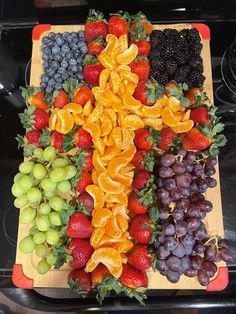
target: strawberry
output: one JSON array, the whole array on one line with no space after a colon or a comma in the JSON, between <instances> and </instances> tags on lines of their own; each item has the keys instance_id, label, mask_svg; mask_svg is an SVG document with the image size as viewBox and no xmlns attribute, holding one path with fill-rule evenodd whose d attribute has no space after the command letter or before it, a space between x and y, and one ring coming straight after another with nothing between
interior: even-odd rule
<instances>
[{"instance_id":1,"label":"strawberry","mask_svg":"<svg viewBox=\"0 0 236 314\"><path fill-rule=\"evenodd\" d=\"M198 107L197 107L192 110L191 111L190 115L190 119L194 121L195 125L197 123L204 123L208 124L209 123L208 112L207 108L202 106Z\"/></svg>"},{"instance_id":2,"label":"strawberry","mask_svg":"<svg viewBox=\"0 0 236 314\"><path fill-rule=\"evenodd\" d=\"M137 74L140 80L144 80L144 81L148 79L150 72L150 66L147 58L145 57L137 57L130 65L131 71L136 74Z\"/></svg>"},{"instance_id":3,"label":"strawberry","mask_svg":"<svg viewBox=\"0 0 236 314\"><path fill-rule=\"evenodd\" d=\"M133 219L130 224L129 231L130 235L134 240L143 244L148 244L151 239L153 231L151 219L145 214L139 214L141 215L136 215ZM151 226L146 226L149 225Z\"/></svg>"},{"instance_id":4,"label":"strawberry","mask_svg":"<svg viewBox=\"0 0 236 314\"><path fill-rule=\"evenodd\" d=\"M81 193L80 194L77 198L77 202L79 203L83 206L89 209L90 211L94 209L94 200L92 196L87 192L86 191Z\"/></svg>"},{"instance_id":5,"label":"strawberry","mask_svg":"<svg viewBox=\"0 0 236 314\"><path fill-rule=\"evenodd\" d=\"M32 106L33 106L39 109L45 110L49 108L49 105L45 102L44 98L45 96L45 92L40 90L39 88L29 87L27 88L22 88L22 95L26 102Z\"/></svg>"},{"instance_id":6,"label":"strawberry","mask_svg":"<svg viewBox=\"0 0 236 314\"><path fill-rule=\"evenodd\" d=\"M54 91L53 94L52 102L54 106L55 107L61 109L69 102L69 97L67 93L63 90L58 90L60 91Z\"/></svg>"},{"instance_id":7,"label":"strawberry","mask_svg":"<svg viewBox=\"0 0 236 314\"><path fill-rule=\"evenodd\" d=\"M145 188L151 176L149 172L145 170L139 170L135 172L133 179L132 185L133 189L140 190Z\"/></svg>"},{"instance_id":8,"label":"strawberry","mask_svg":"<svg viewBox=\"0 0 236 314\"><path fill-rule=\"evenodd\" d=\"M185 98L186 96L189 100L191 105L195 104L196 102L196 97L201 95L201 93L200 88L196 87L195 87L188 89L185 94Z\"/></svg>"},{"instance_id":9,"label":"strawberry","mask_svg":"<svg viewBox=\"0 0 236 314\"><path fill-rule=\"evenodd\" d=\"M153 171L154 163L154 155L153 151L149 152L147 152L144 150L140 150L136 152L131 162L138 170L144 170Z\"/></svg>"},{"instance_id":10,"label":"strawberry","mask_svg":"<svg viewBox=\"0 0 236 314\"><path fill-rule=\"evenodd\" d=\"M161 149L165 151L167 151L171 148L171 144L172 144L176 136L176 133L169 127L165 127L167 128L163 128L160 132L160 140L157 146Z\"/></svg>"},{"instance_id":11,"label":"strawberry","mask_svg":"<svg viewBox=\"0 0 236 314\"><path fill-rule=\"evenodd\" d=\"M44 129L48 127L49 118L49 114L45 111L32 106L28 107L30 108L24 110L24 113L20 113L19 116L22 124L25 129L33 129L40 130Z\"/></svg>"},{"instance_id":12,"label":"strawberry","mask_svg":"<svg viewBox=\"0 0 236 314\"><path fill-rule=\"evenodd\" d=\"M92 150L88 148L81 148L75 153L77 154L70 159L73 161L74 161L77 168L85 171L90 171L94 169L94 168L92 160Z\"/></svg>"},{"instance_id":13,"label":"strawberry","mask_svg":"<svg viewBox=\"0 0 236 314\"><path fill-rule=\"evenodd\" d=\"M91 175L90 173L86 171L82 171L82 173L80 177L78 182L77 183L76 188L77 192L79 192L80 193L85 191L86 186L89 186L87 185L92 184L92 180Z\"/></svg>"},{"instance_id":14,"label":"strawberry","mask_svg":"<svg viewBox=\"0 0 236 314\"><path fill-rule=\"evenodd\" d=\"M88 44L88 54L90 54L96 56L100 54L105 47L103 38L100 36Z\"/></svg>"},{"instance_id":15,"label":"strawberry","mask_svg":"<svg viewBox=\"0 0 236 314\"><path fill-rule=\"evenodd\" d=\"M85 40L88 42L90 42L100 36L101 37L104 39L105 39L108 32L107 22L104 18L104 16L102 12L97 11L93 9L91 9L87 18L85 25Z\"/></svg>"},{"instance_id":16,"label":"strawberry","mask_svg":"<svg viewBox=\"0 0 236 314\"><path fill-rule=\"evenodd\" d=\"M51 136L51 145L55 148L56 148L58 152L62 152L62 148L64 135L63 134L56 131L54 131Z\"/></svg>"},{"instance_id":17,"label":"strawberry","mask_svg":"<svg viewBox=\"0 0 236 314\"><path fill-rule=\"evenodd\" d=\"M169 97L171 92L171 88L177 88L177 86L175 82L172 81L168 82L165 86L165 94L168 98Z\"/></svg>"},{"instance_id":18,"label":"strawberry","mask_svg":"<svg viewBox=\"0 0 236 314\"><path fill-rule=\"evenodd\" d=\"M147 276L145 272L138 269L132 266L127 264L123 264L123 270L120 279L119 278L120 281L123 285L128 287L134 289L141 287L146 287L147 289L148 284L148 280Z\"/></svg>"},{"instance_id":19,"label":"strawberry","mask_svg":"<svg viewBox=\"0 0 236 314\"><path fill-rule=\"evenodd\" d=\"M151 45L150 45L149 41L145 40L141 40L133 43L135 43L135 44L138 48L138 56L144 55L147 56L149 55L151 49Z\"/></svg>"},{"instance_id":20,"label":"strawberry","mask_svg":"<svg viewBox=\"0 0 236 314\"><path fill-rule=\"evenodd\" d=\"M203 150L207 148L212 142L212 140L208 137L202 134L200 130L197 128L195 127L185 134L182 144L183 148L187 150Z\"/></svg>"},{"instance_id":21,"label":"strawberry","mask_svg":"<svg viewBox=\"0 0 236 314\"><path fill-rule=\"evenodd\" d=\"M44 146L39 140L42 134L42 133L36 130L32 130L26 133L27 142L28 144L32 144L40 148L43 148Z\"/></svg>"},{"instance_id":22,"label":"strawberry","mask_svg":"<svg viewBox=\"0 0 236 314\"><path fill-rule=\"evenodd\" d=\"M137 25L141 25L140 24L144 27L146 35L149 36L151 33L153 29L152 24L148 21L146 16L140 11L136 15L132 15L131 18L133 19L133 23L132 21L130 29L132 30L137 28Z\"/></svg>"},{"instance_id":23,"label":"strawberry","mask_svg":"<svg viewBox=\"0 0 236 314\"><path fill-rule=\"evenodd\" d=\"M83 269L73 269L69 274L68 279L68 283L72 291L81 296L82 297L86 297L88 293L92 288L90 274L86 273Z\"/></svg>"},{"instance_id":24,"label":"strawberry","mask_svg":"<svg viewBox=\"0 0 236 314\"><path fill-rule=\"evenodd\" d=\"M160 86L158 86L158 83L153 79L145 81L146 80L139 81L139 82L135 90L134 95L135 98L140 101L145 105L150 106L154 104L157 98L161 98L164 94L164 88Z\"/></svg>"},{"instance_id":25,"label":"strawberry","mask_svg":"<svg viewBox=\"0 0 236 314\"><path fill-rule=\"evenodd\" d=\"M140 197L133 191L129 194L128 201L128 208L130 212L132 212L136 214L143 214L148 210L147 206L146 206L140 201Z\"/></svg>"},{"instance_id":26,"label":"strawberry","mask_svg":"<svg viewBox=\"0 0 236 314\"><path fill-rule=\"evenodd\" d=\"M92 271L91 275L91 279L93 286L95 286L99 284L103 281L104 277L107 276L111 275L109 271L106 266L101 263Z\"/></svg>"},{"instance_id":27,"label":"strawberry","mask_svg":"<svg viewBox=\"0 0 236 314\"><path fill-rule=\"evenodd\" d=\"M93 144L93 143L91 135L87 131L82 128L81 128L76 132L75 137L75 143L77 147L90 148Z\"/></svg>"},{"instance_id":28,"label":"strawberry","mask_svg":"<svg viewBox=\"0 0 236 314\"><path fill-rule=\"evenodd\" d=\"M122 35L127 34L128 36L129 26L130 16L128 12L124 12L120 11L116 14L112 14L112 17L109 19L108 24L108 29L109 33L119 37Z\"/></svg>"},{"instance_id":29,"label":"strawberry","mask_svg":"<svg viewBox=\"0 0 236 314\"><path fill-rule=\"evenodd\" d=\"M148 129L140 128L135 131L134 143L137 149L145 150L146 151L150 151L152 147L153 142L152 137Z\"/></svg>"},{"instance_id":30,"label":"strawberry","mask_svg":"<svg viewBox=\"0 0 236 314\"><path fill-rule=\"evenodd\" d=\"M150 254L146 245L138 244L133 248L133 249L131 253L128 258L128 263L133 266L141 270L146 270L150 268L152 264L152 258Z\"/></svg>"},{"instance_id":31,"label":"strawberry","mask_svg":"<svg viewBox=\"0 0 236 314\"><path fill-rule=\"evenodd\" d=\"M73 258L73 261L68 264L74 269L82 268L85 266L89 259L92 254L93 250L92 246L90 244L89 240L79 239L72 239L72 240L68 248L71 252L72 253L70 253Z\"/></svg>"},{"instance_id":32,"label":"strawberry","mask_svg":"<svg viewBox=\"0 0 236 314\"><path fill-rule=\"evenodd\" d=\"M99 86L99 77L101 72L104 68L94 56L87 54L84 59L83 61L84 67L83 72L85 81L89 84L93 86Z\"/></svg>"},{"instance_id":33,"label":"strawberry","mask_svg":"<svg viewBox=\"0 0 236 314\"><path fill-rule=\"evenodd\" d=\"M73 94L73 102L80 104L82 106L84 106L90 100L92 105L94 102L94 98L91 90L88 86L82 85L75 90Z\"/></svg>"},{"instance_id":34,"label":"strawberry","mask_svg":"<svg viewBox=\"0 0 236 314\"><path fill-rule=\"evenodd\" d=\"M68 227L66 233L67 236L73 238L90 238L91 234L92 234L93 228L87 216L83 213L78 212L74 212L71 216L68 223Z\"/></svg>"}]
</instances>

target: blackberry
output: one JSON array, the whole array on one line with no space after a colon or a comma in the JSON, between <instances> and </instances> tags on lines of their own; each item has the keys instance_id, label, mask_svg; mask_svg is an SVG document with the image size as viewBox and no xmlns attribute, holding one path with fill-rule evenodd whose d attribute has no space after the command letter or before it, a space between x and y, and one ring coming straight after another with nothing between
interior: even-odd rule
<instances>
[{"instance_id":1,"label":"blackberry","mask_svg":"<svg viewBox=\"0 0 236 314\"><path fill-rule=\"evenodd\" d=\"M205 80L205 76L202 74L194 81L193 86L198 87L204 86L203 85Z\"/></svg>"},{"instance_id":2,"label":"blackberry","mask_svg":"<svg viewBox=\"0 0 236 314\"><path fill-rule=\"evenodd\" d=\"M205 78L201 72L197 69L192 70L194 71L190 71L187 77L187 81L190 83L187 85L194 86L195 86L195 84L202 86L203 82L204 82Z\"/></svg>"},{"instance_id":3,"label":"blackberry","mask_svg":"<svg viewBox=\"0 0 236 314\"><path fill-rule=\"evenodd\" d=\"M169 43L168 46L166 46L165 50L162 51L161 54L163 58L168 59L169 59L175 55L176 51L176 49L173 43Z\"/></svg>"},{"instance_id":4,"label":"blackberry","mask_svg":"<svg viewBox=\"0 0 236 314\"><path fill-rule=\"evenodd\" d=\"M157 49L151 49L151 51L149 55L149 59L152 60L160 57L161 56L161 52Z\"/></svg>"},{"instance_id":5,"label":"blackberry","mask_svg":"<svg viewBox=\"0 0 236 314\"><path fill-rule=\"evenodd\" d=\"M196 43L200 43L201 39L199 33L199 31L195 28L191 29L189 31L189 38L191 38L191 42L192 41Z\"/></svg>"},{"instance_id":6,"label":"blackberry","mask_svg":"<svg viewBox=\"0 0 236 314\"><path fill-rule=\"evenodd\" d=\"M152 48L154 48L158 46L159 45L164 44L165 38L162 31L160 30L153 30L150 36L150 43Z\"/></svg>"},{"instance_id":7,"label":"blackberry","mask_svg":"<svg viewBox=\"0 0 236 314\"><path fill-rule=\"evenodd\" d=\"M151 64L152 67L154 71L157 70L163 70L165 66L165 62L162 58L158 58L156 59L152 59Z\"/></svg>"},{"instance_id":8,"label":"blackberry","mask_svg":"<svg viewBox=\"0 0 236 314\"><path fill-rule=\"evenodd\" d=\"M203 45L200 43L198 43L194 45L190 47L189 46L189 51L191 54L191 55L195 56L199 56L201 52Z\"/></svg>"},{"instance_id":9,"label":"blackberry","mask_svg":"<svg viewBox=\"0 0 236 314\"><path fill-rule=\"evenodd\" d=\"M184 29L180 31L179 34L180 37L186 39L188 37L189 33L189 29Z\"/></svg>"},{"instance_id":10,"label":"blackberry","mask_svg":"<svg viewBox=\"0 0 236 314\"><path fill-rule=\"evenodd\" d=\"M203 65L203 60L201 56L195 56L197 57L192 57L189 61L188 63L191 67L196 68L200 68L198 67Z\"/></svg>"},{"instance_id":11,"label":"blackberry","mask_svg":"<svg viewBox=\"0 0 236 314\"><path fill-rule=\"evenodd\" d=\"M187 76L191 69L191 67L187 65L182 65L184 66L180 66L175 73L174 78L174 80L178 83L182 83L186 81Z\"/></svg>"},{"instance_id":12,"label":"blackberry","mask_svg":"<svg viewBox=\"0 0 236 314\"><path fill-rule=\"evenodd\" d=\"M174 56L174 58L177 64L180 65L185 64L186 60L186 56L184 52L178 51Z\"/></svg>"},{"instance_id":13,"label":"blackberry","mask_svg":"<svg viewBox=\"0 0 236 314\"><path fill-rule=\"evenodd\" d=\"M169 81L169 78L167 73L165 72L157 71L153 71L153 69L151 73L152 75L155 79L156 79L158 83L162 85L166 85Z\"/></svg>"},{"instance_id":14,"label":"blackberry","mask_svg":"<svg viewBox=\"0 0 236 314\"><path fill-rule=\"evenodd\" d=\"M163 33L166 38L171 39L175 38L175 37L178 33L179 32L175 29L166 28L168 29L164 29Z\"/></svg>"},{"instance_id":15,"label":"blackberry","mask_svg":"<svg viewBox=\"0 0 236 314\"><path fill-rule=\"evenodd\" d=\"M166 70L169 75L170 75L174 74L177 68L177 63L173 60L169 59L171 60L167 60L166 63Z\"/></svg>"}]
</instances>

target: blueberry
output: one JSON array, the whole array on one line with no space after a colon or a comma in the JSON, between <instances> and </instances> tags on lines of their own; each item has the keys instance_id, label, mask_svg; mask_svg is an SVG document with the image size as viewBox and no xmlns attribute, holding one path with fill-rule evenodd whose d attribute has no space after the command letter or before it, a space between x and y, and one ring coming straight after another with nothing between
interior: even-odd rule
<instances>
[{"instance_id":1,"label":"blueberry","mask_svg":"<svg viewBox=\"0 0 236 314\"><path fill-rule=\"evenodd\" d=\"M69 34L69 32L64 32L62 35L62 36L65 40Z\"/></svg>"},{"instance_id":2,"label":"blueberry","mask_svg":"<svg viewBox=\"0 0 236 314\"><path fill-rule=\"evenodd\" d=\"M55 70L59 67L59 63L55 60L51 62L51 68Z\"/></svg>"},{"instance_id":3,"label":"blueberry","mask_svg":"<svg viewBox=\"0 0 236 314\"><path fill-rule=\"evenodd\" d=\"M48 82L49 80L49 76L45 74L42 74L41 78L41 82Z\"/></svg>"},{"instance_id":4,"label":"blueberry","mask_svg":"<svg viewBox=\"0 0 236 314\"><path fill-rule=\"evenodd\" d=\"M56 91L57 90L61 90L62 88L62 87L61 83L56 83L55 86Z\"/></svg>"},{"instance_id":5,"label":"blueberry","mask_svg":"<svg viewBox=\"0 0 236 314\"><path fill-rule=\"evenodd\" d=\"M77 59L77 62L79 65L83 63L83 58L79 56Z\"/></svg>"},{"instance_id":6,"label":"blueberry","mask_svg":"<svg viewBox=\"0 0 236 314\"><path fill-rule=\"evenodd\" d=\"M61 74L60 73L56 73L54 76L55 81L56 80L60 78L61 78Z\"/></svg>"},{"instance_id":7,"label":"blueberry","mask_svg":"<svg viewBox=\"0 0 236 314\"><path fill-rule=\"evenodd\" d=\"M73 38L71 34L68 34L67 38L66 39L68 43L72 42Z\"/></svg>"},{"instance_id":8,"label":"blueberry","mask_svg":"<svg viewBox=\"0 0 236 314\"><path fill-rule=\"evenodd\" d=\"M70 51L66 53L65 59L68 61L73 58L73 53Z\"/></svg>"},{"instance_id":9,"label":"blueberry","mask_svg":"<svg viewBox=\"0 0 236 314\"><path fill-rule=\"evenodd\" d=\"M68 67L68 62L65 60L64 59L61 63L61 67L66 68Z\"/></svg>"},{"instance_id":10,"label":"blueberry","mask_svg":"<svg viewBox=\"0 0 236 314\"><path fill-rule=\"evenodd\" d=\"M79 40L77 36L73 37L73 42L71 42L77 44Z\"/></svg>"},{"instance_id":11,"label":"blueberry","mask_svg":"<svg viewBox=\"0 0 236 314\"><path fill-rule=\"evenodd\" d=\"M87 46L86 45L82 45L80 48L80 50L82 54L86 54L88 50L87 51Z\"/></svg>"},{"instance_id":12,"label":"blueberry","mask_svg":"<svg viewBox=\"0 0 236 314\"><path fill-rule=\"evenodd\" d=\"M63 80L65 80L69 78L69 73L67 72L62 73L62 76L61 76Z\"/></svg>"},{"instance_id":13,"label":"blueberry","mask_svg":"<svg viewBox=\"0 0 236 314\"><path fill-rule=\"evenodd\" d=\"M51 68L49 68L48 72L47 72L49 77L53 77L55 74L55 70Z\"/></svg>"},{"instance_id":14,"label":"blueberry","mask_svg":"<svg viewBox=\"0 0 236 314\"><path fill-rule=\"evenodd\" d=\"M46 36L42 38L42 44L47 45L50 40L50 39Z\"/></svg>"},{"instance_id":15,"label":"blueberry","mask_svg":"<svg viewBox=\"0 0 236 314\"><path fill-rule=\"evenodd\" d=\"M63 61L62 60L62 57L60 53L54 55L54 60L58 61L59 62Z\"/></svg>"},{"instance_id":16,"label":"blueberry","mask_svg":"<svg viewBox=\"0 0 236 314\"><path fill-rule=\"evenodd\" d=\"M77 77L79 80L83 80L84 78L83 73L79 72L77 73Z\"/></svg>"},{"instance_id":17,"label":"blueberry","mask_svg":"<svg viewBox=\"0 0 236 314\"><path fill-rule=\"evenodd\" d=\"M53 87L49 86L47 86L46 91L46 93L51 93L53 91Z\"/></svg>"},{"instance_id":18,"label":"blueberry","mask_svg":"<svg viewBox=\"0 0 236 314\"><path fill-rule=\"evenodd\" d=\"M48 35L48 36L50 39L54 39L55 35L55 33L54 32L50 32Z\"/></svg>"},{"instance_id":19,"label":"blueberry","mask_svg":"<svg viewBox=\"0 0 236 314\"><path fill-rule=\"evenodd\" d=\"M60 85L63 81L64 80L60 77L59 77L55 79L55 75L54 78L56 81L56 83L60 83Z\"/></svg>"},{"instance_id":20,"label":"blueberry","mask_svg":"<svg viewBox=\"0 0 236 314\"><path fill-rule=\"evenodd\" d=\"M58 73L62 74L63 73L67 70L63 67L59 67L58 69Z\"/></svg>"},{"instance_id":21,"label":"blueberry","mask_svg":"<svg viewBox=\"0 0 236 314\"><path fill-rule=\"evenodd\" d=\"M69 61L69 65L73 66L76 65L77 65L77 61L74 59L70 59Z\"/></svg>"},{"instance_id":22,"label":"blueberry","mask_svg":"<svg viewBox=\"0 0 236 314\"><path fill-rule=\"evenodd\" d=\"M52 39L48 39L47 45L48 47L52 47L54 45L54 41Z\"/></svg>"},{"instance_id":23,"label":"blueberry","mask_svg":"<svg viewBox=\"0 0 236 314\"><path fill-rule=\"evenodd\" d=\"M79 47L78 44L77 44L73 42L71 44L70 42L70 47L73 51L77 51Z\"/></svg>"},{"instance_id":24,"label":"blueberry","mask_svg":"<svg viewBox=\"0 0 236 314\"><path fill-rule=\"evenodd\" d=\"M68 45L66 44L64 44L61 48L61 52L65 52L65 53L70 51L70 49Z\"/></svg>"},{"instance_id":25,"label":"blueberry","mask_svg":"<svg viewBox=\"0 0 236 314\"><path fill-rule=\"evenodd\" d=\"M62 46L64 43L64 39L60 37L56 39L56 43L60 46Z\"/></svg>"},{"instance_id":26,"label":"blueberry","mask_svg":"<svg viewBox=\"0 0 236 314\"><path fill-rule=\"evenodd\" d=\"M42 81L40 83L40 87L44 89L45 88L47 87L47 83Z\"/></svg>"},{"instance_id":27,"label":"blueberry","mask_svg":"<svg viewBox=\"0 0 236 314\"><path fill-rule=\"evenodd\" d=\"M42 56L43 61L49 61L49 56L44 54Z\"/></svg>"},{"instance_id":28,"label":"blueberry","mask_svg":"<svg viewBox=\"0 0 236 314\"><path fill-rule=\"evenodd\" d=\"M51 50L48 46L44 45L43 45L41 49L43 54L49 55L50 53L51 55Z\"/></svg>"},{"instance_id":29,"label":"blueberry","mask_svg":"<svg viewBox=\"0 0 236 314\"><path fill-rule=\"evenodd\" d=\"M77 39L77 33L75 32L71 32L71 35L74 39L76 37Z\"/></svg>"},{"instance_id":30,"label":"blueberry","mask_svg":"<svg viewBox=\"0 0 236 314\"><path fill-rule=\"evenodd\" d=\"M73 65L71 69L73 73L77 73L78 72L78 68L75 64L74 67Z\"/></svg>"},{"instance_id":31,"label":"blueberry","mask_svg":"<svg viewBox=\"0 0 236 314\"><path fill-rule=\"evenodd\" d=\"M62 33L56 33L55 36L55 40L59 39L57 38L62 38Z\"/></svg>"},{"instance_id":32,"label":"blueberry","mask_svg":"<svg viewBox=\"0 0 236 314\"><path fill-rule=\"evenodd\" d=\"M48 86L52 86L51 87L55 85L56 82L55 82L54 78L51 78L48 82Z\"/></svg>"},{"instance_id":33,"label":"blueberry","mask_svg":"<svg viewBox=\"0 0 236 314\"><path fill-rule=\"evenodd\" d=\"M57 45L56 45L52 47L52 53L55 54L59 53L60 51L60 47Z\"/></svg>"},{"instance_id":34,"label":"blueberry","mask_svg":"<svg viewBox=\"0 0 236 314\"><path fill-rule=\"evenodd\" d=\"M84 39L84 31L80 30L78 33L78 37L82 39L83 37Z\"/></svg>"},{"instance_id":35,"label":"blueberry","mask_svg":"<svg viewBox=\"0 0 236 314\"><path fill-rule=\"evenodd\" d=\"M49 65L49 63L45 61L44 63L43 61L43 68L47 68Z\"/></svg>"},{"instance_id":36,"label":"blueberry","mask_svg":"<svg viewBox=\"0 0 236 314\"><path fill-rule=\"evenodd\" d=\"M81 65L77 65L78 71L78 72L82 72L83 71L83 67Z\"/></svg>"}]
</instances>

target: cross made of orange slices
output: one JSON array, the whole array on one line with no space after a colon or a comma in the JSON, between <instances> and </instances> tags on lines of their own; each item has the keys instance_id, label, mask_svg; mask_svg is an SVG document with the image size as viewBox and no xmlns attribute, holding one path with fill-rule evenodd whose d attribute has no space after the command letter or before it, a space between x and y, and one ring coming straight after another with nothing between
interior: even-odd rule
<instances>
[{"instance_id":1,"label":"cross made of orange slices","mask_svg":"<svg viewBox=\"0 0 236 314\"><path fill-rule=\"evenodd\" d=\"M193 126L193 121L189 119L190 111L182 107L176 98L165 96L157 100L153 107L146 106L134 98L133 94L140 78L130 70L129 64L137 57L138 49L136 45L132 43L128 48L128 40L127 35L123 35L118 38L110 33L106 38L107 46L98 57L99 61L105 68L101 73L99 79L99 85L92 89L95 100L94 106L89 102L83 107L78 104L70 103L60 109L54 109L51 114L50 123L51 130L56 130L64 134L69 133L75 125L81 125L92 137L94 146L93 157L93 164L95 168L92 172L93 185L86 186L86 191L94 198L94 209L92 213L92 224L94 228L90 241L94 251L86 266L85 271L92 272L99 263L103 263L114 277L120 277L122 272L122 264L127 262L126 253L133 247L133 243L129 236L128 227L129 218L127 207L129 194L132 190L133 168L131 162L136 151L133 141L136 130L147 126L159 131L165 126L171 126L176 133L188 132Z\"/></svg>"}]
</instances>

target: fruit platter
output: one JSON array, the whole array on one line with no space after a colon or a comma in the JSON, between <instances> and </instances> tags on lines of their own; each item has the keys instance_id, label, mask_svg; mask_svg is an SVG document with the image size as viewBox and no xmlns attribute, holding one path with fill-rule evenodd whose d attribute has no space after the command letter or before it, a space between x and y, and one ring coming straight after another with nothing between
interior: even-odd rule
<instances>
[{"instance_id":1,"label":"fruit platter","mask_svg":"<svg viewBox=\"0 0 236 314\"><path fill-rule=\"evenodd\" d=\"M50 287L68 287L80 297L95 295L100 304L110 293L123 293L144 305L147 289L205 289L209 291L223 290L228 284L227 263L233 259L228 241L224 239L218 161L217 157L219 150L227 141L223 133L224 126L220 121L213 103L210 50L210 30L203 24L152 25L141 11L134 15L120 11L105 18L102 12L90 10L85 25L39 25L34 28L32 36L33 43L30 85L21 89L27 107L19 116L26 133L17 137L19 148L23 149L24 158L14 179L12 190L15 199L14 204L19 212L19 224L16 261L13 271L13 282L19 288Z\"/></svg>"}]
</instances>

